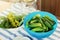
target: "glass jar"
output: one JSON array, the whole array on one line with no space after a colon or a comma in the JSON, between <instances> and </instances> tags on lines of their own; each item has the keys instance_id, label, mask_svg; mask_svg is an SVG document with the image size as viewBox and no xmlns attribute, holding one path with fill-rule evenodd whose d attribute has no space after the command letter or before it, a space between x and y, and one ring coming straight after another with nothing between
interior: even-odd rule
<instances>
[{"instance_id":1,"label":"glass jar","mask_svg":"<svg viewBox=\"0 0 60 40\"><path fill-rule=\"evenodd\" d=\"M24 1L26 4L26 6L31 7L37 8L36 7L36 1L38 0L24 0Z\"/></svg>"}]
</instances>

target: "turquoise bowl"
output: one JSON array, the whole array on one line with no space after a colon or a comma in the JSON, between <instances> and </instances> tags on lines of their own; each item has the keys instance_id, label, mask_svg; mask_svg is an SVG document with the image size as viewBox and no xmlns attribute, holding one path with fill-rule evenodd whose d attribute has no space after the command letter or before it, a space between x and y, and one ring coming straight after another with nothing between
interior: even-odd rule
<instances>
[{"instance_id":1,"label":"turquoise bowl","mask_svg":"<svg viewBox=\"0 0 60 40\"><path fill-rule=\"evenodd\" d=\"M56 29L57 25L57 18L52 14L48 12L42 11L34 11L36 12L29 13L24 19L24 28L30 35L39 39L40 38L45 38L50 36ZM39 33L31 31L28 27L27 25L26 27L27 20L28 22L31 18L32 20L32 16L33 17L38 14L39 14L42 16L48 15L51 19L53 19L56 23L53 27L53 30L46 32L41 32Z\"/></svg>"}]
</instances>

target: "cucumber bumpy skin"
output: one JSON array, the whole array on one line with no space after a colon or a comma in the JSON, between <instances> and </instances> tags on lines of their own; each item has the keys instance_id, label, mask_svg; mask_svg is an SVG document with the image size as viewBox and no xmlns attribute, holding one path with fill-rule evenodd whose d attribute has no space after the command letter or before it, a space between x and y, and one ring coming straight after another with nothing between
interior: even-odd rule
<instances>
[{"instance_id":1,"label":"cucumber bumpy skin","mask_svg":"<svg viewBox=\"0 0 60 40\"><path fill-rule=\"evenodd\" d=\"M42 27L41 24L42 23L32 23L28 26L33 27L38 27L36 26Z\"/></svg>"},{"instance_id":2,"label":"cucumber bumpy skin","mask_svg":"<svg viewBox=\"0 0 60 40\"><path fill-rule=\"evenodd\" d=\"M45 31L41 28L34 28L30 31L37 32L42 32Z\"/></svg>"},{"instance_id":3,"label":"cucumber bumpy skin","mask_svg":"<svg viewBox=\"0 0 60 40\"><path fill-rule=\"evenodd\" d=\"M44 19L46 18L42 18L42 20L43 20L45 25L46 25L51 31L53 27L51 26L49 22Z\"/></svg>"},{"instance_id":4,"label":"cucumber bumpy skin","mask_svg":"<svg viewBox=\"0 0 60 40\"><path fill-rule=\"evenodd\" d=\"M46 21L48 21L52 27L54 24L55 23L51 21L45 17L44 17Z\"/></svg>"},{"instance_id":5,"label":"cucumber bumpy skin","mask_svg":"<svg viewBox=\"0 0 60 40\"><path fill-rule=\"evenodd\" d=\"M45 19L44 22L41 17L40 22L41 23L45 33L45 31L48 31L48 27L44 24Z\"/></svg>"},{"instance_id":6,"label":"cucumber bumpy skin","mask_svg":"<svg viewBox=\"0 0 60 40\"><path fill-rule=\"evenodd\" d=\"M56 22L48 16L45 16L46 18L55 24Z\"/></svg>"}]
</instances>

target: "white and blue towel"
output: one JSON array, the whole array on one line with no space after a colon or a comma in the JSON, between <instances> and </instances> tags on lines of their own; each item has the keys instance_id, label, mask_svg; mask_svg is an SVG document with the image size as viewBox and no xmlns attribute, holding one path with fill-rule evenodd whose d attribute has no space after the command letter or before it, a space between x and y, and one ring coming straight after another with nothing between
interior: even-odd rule
<instances>
[{"instance_id":1,"label":"white and blue towel","mask_svg":"<svg viewBox=\"0 0 60 40\"><path fill-rule=\"evenodd\" d=\"M13 29L1 29L0 27L0 39L5 40L12 40L16 37L22 35L23 37L27 37L31 40L39 40L31 36L25 31L23 27L25 26L22 25L21 27ZM19 14L22 13L27 13L35 11L37 11L33 8L25 7L23 3L23 5L19 3L15 3L17 4L13 4L10 9L8 9L4 11L1 13L0 12L0 16L6 16L9 11L11 11ZM41 40L60 40L60 21L58 19L58 25L55 32L49 37L48 38L38 39ZM16 15L17 15L17 14L16 13Z\"/></svg>"}]
</instances>

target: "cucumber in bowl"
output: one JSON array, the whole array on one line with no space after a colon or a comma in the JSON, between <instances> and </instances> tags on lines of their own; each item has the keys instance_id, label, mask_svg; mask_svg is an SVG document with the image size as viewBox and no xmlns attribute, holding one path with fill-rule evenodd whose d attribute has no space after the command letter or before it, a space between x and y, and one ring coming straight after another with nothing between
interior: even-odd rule
<instances>
[{"instance_id":1,"label":"cucumber in bowl","mask_svg":"<svg viewBox=\"0 0 60 40\"><path fill-rule=\"evenodd\" d=\"M42 38L48 37L56 30L57 24L57 18L52 14L48 12L42 11L36 11L34 12L33 12L28 15L24 18L24 28L30 35L39 39Z\"/></svg>"},{"instance_id":2,"label":"cucumber in bowl","mask_svg":"<svg viewBox=\"0 0 60 40\"><path fill-rule=\"evenodd\" d=\"M46 15L42 17L41 18L40 14L35 15L29 22L28 20L28 25L31 31L38 32L47 32L51 30L53 30L53 26L54 26L56 22L47 15Z\"/></svg>"}]
</instances>

